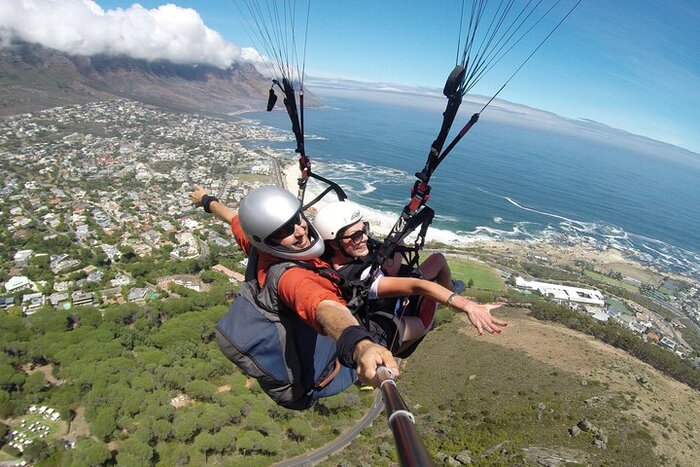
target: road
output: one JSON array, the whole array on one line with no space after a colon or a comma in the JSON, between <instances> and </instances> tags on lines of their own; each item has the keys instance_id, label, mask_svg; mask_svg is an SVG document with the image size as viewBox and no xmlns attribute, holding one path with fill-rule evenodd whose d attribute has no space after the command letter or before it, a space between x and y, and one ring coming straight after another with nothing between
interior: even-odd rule
<instances>
[{"instance_id":1,"label":"road","mask_svg":"<svg viewBox=\"0 0 700 467\"><path fill-rule=\"evenodd\" d=\"M381 392L377 390L374 402L367 414L353 427L343 433L337 438L331 442L317 449L302 455L273 465L277 467L310 466L322 461L328 457L351 443L359 434L363 430L372 424L372 423L382 411L384 407Z\"/></svg>"}]
</instances>

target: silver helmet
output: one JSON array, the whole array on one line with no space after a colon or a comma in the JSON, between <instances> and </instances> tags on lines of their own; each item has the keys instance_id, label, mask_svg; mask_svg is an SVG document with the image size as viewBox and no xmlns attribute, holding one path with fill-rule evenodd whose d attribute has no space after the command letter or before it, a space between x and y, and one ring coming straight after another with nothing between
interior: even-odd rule
<instances>
[{"instance_id":1,"label":"silver helmet","mask_svg":"<svg viewBox=\"0 0 700 467\"><path fill-rule=\"evenodd\" d=\"M324 251L324 244L320 236L312 224L307 220L302 211L300 202L295 196L285 189L274 186L264 186L250 192L242 201L239 208L239 218L241 226L248 239L258 251L267 253L279 258L305 261L321 256ZM309 240L309 246L300 250L293 250L280 245L274 238L293 234L296 225L300 223L302 219L306 221Z\"/></svg>"}]
</instances>

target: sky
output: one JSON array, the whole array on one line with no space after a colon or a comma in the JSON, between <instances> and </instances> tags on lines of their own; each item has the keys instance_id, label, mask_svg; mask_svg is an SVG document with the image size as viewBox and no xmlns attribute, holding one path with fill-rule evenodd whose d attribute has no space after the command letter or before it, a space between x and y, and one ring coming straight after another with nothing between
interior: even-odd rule
<instances>
[{"instance_id":1,"label":"sky","mask_svg":"<svg viewBox=\"0 0 700 467\"><path fill-rule=\"evenodd\" d=\"M574 119L591 120L700 153L700 3L696 0L582 0L579 6L498 96L500 98ZM0 44L7 44L10 38L20 38L77 54L107 53L124 54L147 59L163 58L182 63L198 61L224 67L233 61L256 56L233 0L174 0L170 3L156 0L138 2L117 0L0 0ZM352 80L441 89L456 60L461 0L311 0L305 63L306 77ZM524 52L516 49L476 85L472 92L491 97L546 33L523 45ZM297 8L306 9L307 0L297 0ZM562 4L572 5L576 0L562 0Z\"/></svg>"}]
</instances>

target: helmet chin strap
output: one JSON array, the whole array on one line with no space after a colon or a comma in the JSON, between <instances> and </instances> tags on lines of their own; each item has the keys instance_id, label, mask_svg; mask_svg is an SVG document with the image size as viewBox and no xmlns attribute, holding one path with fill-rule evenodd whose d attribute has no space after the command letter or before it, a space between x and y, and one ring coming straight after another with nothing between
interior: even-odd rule
<instances>
[{"instance_id":1,"label":"helmet chin strap","mask_svg":"<svg viewBox=\"0 0 700 467\"><path fill-rule=\"evenodd\" d=\"M342 243L342 238L337 238L335 239L335 243L338 248L338 251L342 253L344 256L352 259L356 259L357 257L350 254L345 248Z\"/></svg>"}]
</instances>

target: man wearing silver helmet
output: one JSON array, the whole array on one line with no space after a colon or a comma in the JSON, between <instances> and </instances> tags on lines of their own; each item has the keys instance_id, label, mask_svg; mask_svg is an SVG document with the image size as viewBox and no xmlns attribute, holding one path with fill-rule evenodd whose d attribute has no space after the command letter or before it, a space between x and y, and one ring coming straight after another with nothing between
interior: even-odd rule
<instances>
[{"instance_id":1,"label":"man wearing silver helmet","mask_svg":"<svg viewBox=\"0 0 700 467\"><path fill-rule=\"evenodd\" d=\"M258 251L257 278L259 286L265 284L268 270L272 265L285 260L302 261L315 268L329 268L328 264L319 258L324 252L324 242L320 235L303 214L299 200L287 190L273 186L265 186L252 191L242 200L238 212L211 196L198 184L190 194L192 202L231 226L231 230L239 245L249 255L253 246ZM278 282L278 297L283 305L296 312L298 316L317 331L338 341L339 353L345 348L345 363L356 365L358 376L365 381L373 381L378 367L385 366L398 375L398 365L390 352L362 333L360 324L348 308L336 284L313 270L301 267L292 267L283 273Z\"/></svg>"}]
</instances>

